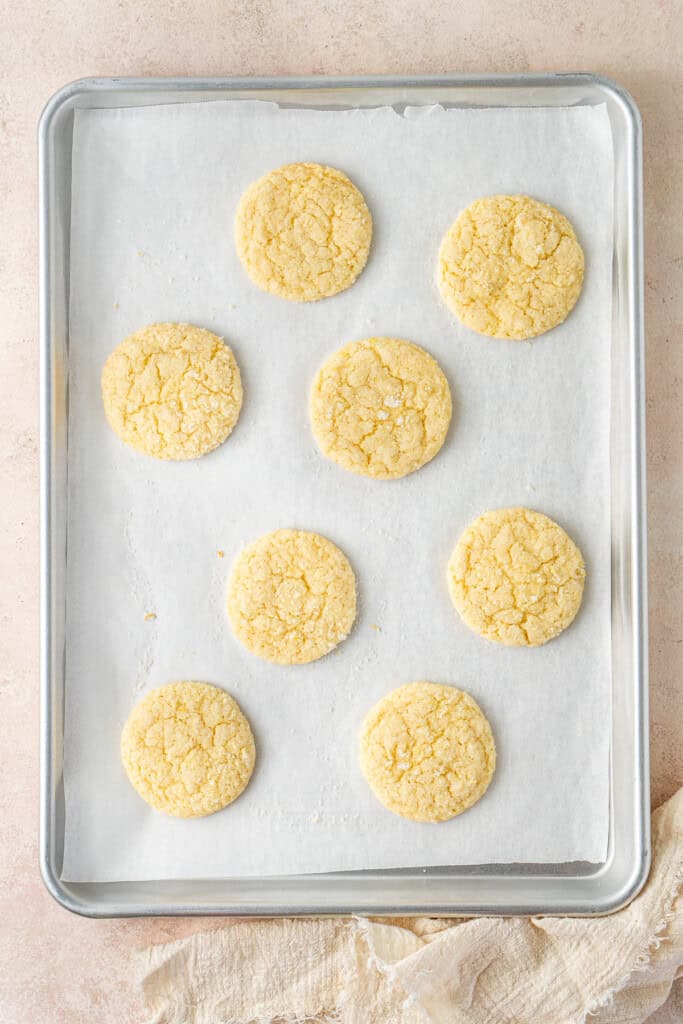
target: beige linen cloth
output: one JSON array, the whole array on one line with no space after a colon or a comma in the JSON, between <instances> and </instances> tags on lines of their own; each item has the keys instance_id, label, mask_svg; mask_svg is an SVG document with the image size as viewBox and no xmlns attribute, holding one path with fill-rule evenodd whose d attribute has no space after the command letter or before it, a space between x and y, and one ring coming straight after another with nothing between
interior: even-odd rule
<instances>
[{"instance_id":1,"label":"beige linen cloth","mask_svg":"<svg viewBox=\"0 0 683 1024\"><path fill-rule=\"evenodd\" d=\"M147 1024L284 1024L311 1022L343 1024L577 1024L586 1020L595 1024L683 1024L683 900L677 900L683 881L683 789L653 815L653 863L650 878L642 893L625 910L600 919L542 918L485 918L455 921L415 919L384 923L360 919L239 921L219 931L200 933L170 944L154 946L140 954L142 992L148 1011Z\"/></svg>"}]
</instances>

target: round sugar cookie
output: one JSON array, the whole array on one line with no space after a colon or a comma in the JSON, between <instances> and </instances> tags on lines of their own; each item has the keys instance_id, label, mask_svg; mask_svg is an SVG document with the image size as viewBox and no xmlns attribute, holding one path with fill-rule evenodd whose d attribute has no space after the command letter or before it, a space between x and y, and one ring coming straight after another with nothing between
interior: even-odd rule
<instances>
[{"instance_id":1,"label":"round sugar cookie","mask_svg":"<svg viewBox=\"0 0 683 1024\"><path fill-rule=\"evenodd\" d=\"M313 433L323 454L347 470L378 479L395 479L417 470L435 456L443 444L450 424L452 409L450 389L445 376L435 359L414 343L394 338L374 337L348 344L331 355L319 370L311 391L310 410Z\"/></svg>"},{"instance_id":2,"label":"round sugar cookie","mask_svg":"<svg viewBox=\"0 0 683 1024\"><path fill-rule=\"evenodd\" d=\"M483 796L495 772L496 752L490 725L478 705L470 695L454 687L421 681L402 686L387 694L370 711L363 722L360 739L360 760L362 772L376 796L385 807L397 814L416 821L431 822L445 821L465 811Z\"/></svg>"},{"instance_id":3,"label":"round sugar cookie","mask_svg":"<svg viewBox=\"0 0 683 1024\"><path fill-rule=\"evenodd\" d=\"M362 271L367 261L372 235L372 219L362 194L346 175L334 168L312 163L292 163L272 171L253 183L241 197L236 214L235 237L238 255L253 283L263 290L292 301L309 302L334 295L349 287Z\"/></svg>"},{"instance_id":4,"label":"round sugar cookie","mask_svg":"<svg viewBox=\"0 0 683 1024\"><path fill-rule=\"evenodd\" d=\"M163 460L184 460L196 458L213 450L227 438L236 424L242 404L242 387L239 369L230 348L215 334L195 326L177 323L156 323L141 329L121 342L107 358L102 373L101 384L104 407L108 422L119 438L138 451Z\"/></svg>"},{"instance_id":5,"label":"round sugar cookie","mask_svg":"<svg viewBox=\"0 0 683 1024\"><path fill-rule=\"evenodd\" d=\"M584 255L570 222L553 207L523 195L497 195L477 200L460 213L442 241L438 262L438 285L444 301L466 326L481 334L497 338L522 340L532 338L550 330L564 321L580 296L584 273Z\"/></svg>"},{"instance_id":6,"label":"round sugar cookie","mask_svg":"<svg viewBox=\"0 0 683 1024\"><path fill-rule=\"evenodd\" d=\"M232 803L246 787L252 774L255 761L255 744L248 721L233 698L222 689L207 683L182 681L162 686L151 691L135 706L124 727L121 738L121 757L129 779L138 794L154 809L169 815L186 818L209 815Z\"/></svg>"},{"instance_id":7,"label":"round sugar cookie","mask_svg":"<svg viewBox=\"0 0 683 1024\"><path fill-rule=\"evenodd\" d=\"M487 639L509 646L539 646L552 639L570 625L579 610L584 587L585 569L581 551L561 527L545 515L527 508L504 508L487 512L480 516L463 532L454 549L448 567L448 581L451 598L462 619L474 631Z\"/></svg>"},{"instance_id":8,"label":"round sugar cookie","mask_svg":"<svg viewBox=\"0 0 683 1024\"><path fill-rule=\"evenodd\" d=\"M250 652L270 662L285 665L305 664L326 655L349 634L356 616L356 589L354 573L345 555L328 539L313 532L289 529L280 529L259 538L242 551L233 566L229 580L227 606L229 619L236 636Z\"/></svg>"}]
</instances>

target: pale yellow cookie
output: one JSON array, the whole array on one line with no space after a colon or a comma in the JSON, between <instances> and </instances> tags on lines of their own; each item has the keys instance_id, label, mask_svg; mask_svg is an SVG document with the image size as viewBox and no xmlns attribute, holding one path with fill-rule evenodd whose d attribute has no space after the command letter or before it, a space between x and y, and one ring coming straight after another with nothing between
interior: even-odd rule
<instances>
[{"instance_id":1,"label":"pale yellow cookie","mask_svg":"<svg viewBox=\"0 0 683 1024\"><path fill-rule=\"evenodd\" d=\"M448 382L437 362L424 350L411 342L394 338L375 337L348 344L329 357L316 376L311 393L310 408L313 433L323 454L348 470L378 479L395 479L417 470L436 455L444 442L451 418L452 404Z\"/></svg>"},{"instance_id":2,"label":"pale yellow cookie","mask_svg":"<svg viewBox=\"0 0 683 1024\"><path fill-rule=\"evenodd\" d=\"M292 301L307 302L334 295L349 287L362 271L367 261L372 235L372 218L362 195L349 178L337 169L313 163L292 163L272 171L252 184L242 196L236 213L235 236L238 255L253 283L263 290Z\"/></svg>"},{"instance_id":3,"label":"pale yellow cookie","mask_svg":"<svg viewBox=\"0 0 683 1024\"><path fill-rule=\"evenodd\" d=\"M394 813L413 820L427 822L445 821L465 811L483 796L495 772L496 752L490 725L478 705L469 694L453 687L421 681L402 686L390 692L371 709L362 725L360 741L360 761L363 774L379 801Z\"/></svg>"},{"instance_id":4,"label":"pale yellow cookie","mask_svg":"<svg viewBox=\"0 0 683 1024\"><path fill-rule=\"evenodd\" d=\"M461 212L443 239L438 260L438 283L443 300L466 326L483 335L506 339L529 339L548 331L564 321L579 297L584 276L584 255L570 222L553 207L523 195L498 195L477 200Z\"/></svg>"},{"instance_id":5,"label":"pale yellow cookie","mask_svg":"<svg viewBox=\"0 0 683 1024\"><path fill-rule=\"evenodd\" d=\"M510 646L539 646L554 638L572 622L581 604L585 575L584 561L579 549L562 528L545 515L526 508L504 508L484 513L463 532L454 549L448 567L448 582L452 600L463 621L474 631L487 639Z\"/></svg>"},{"instance_id":6,"label":"pale yellow cookie","mask_svg":"<svg viewBox=\"0 0 683 1024\"><path fill-rule=\"evenodd\" d=\"M196 458L214 449L228 437L237 422L242 402L242 387L239 369L230 348L218 337L209 331L192 325L175 323L154 323L131 335L118 345L105 362L101 382L103 402L108 422L120 439L142 453L166 460L184 460Z\"/></svg>"},{"instance_id":7,"label":"pale yellow cookie","mask_svg":"<svg viewBox=\"0 0 683 1024\"><path fill-rule=\"evenodd\" d=\"M259 538L240 553L232 569L228 586L228 615L235 634L249 651L270 662L285 665L305 664L326 655L349 634L356 615L356 590L354 573L345 555L327 538L312 532L288 529L280 529Z\"/></svg>"},{"instance_id":8,"label":"pale yellow cookie","mask_svg":"<svg viewBox=\"0 0 683 1024\"><path fill-rule=\"evenodd\" d=\"M138 794L154 809L173 816L187 818L209 815L233 802L247 786L255 764L255 744L248 721L233 698L221 688L201 682L177 682L154 689L136 705L125 724L121 738L121 757L129 779Z\"/></svg>"}]
</instances>

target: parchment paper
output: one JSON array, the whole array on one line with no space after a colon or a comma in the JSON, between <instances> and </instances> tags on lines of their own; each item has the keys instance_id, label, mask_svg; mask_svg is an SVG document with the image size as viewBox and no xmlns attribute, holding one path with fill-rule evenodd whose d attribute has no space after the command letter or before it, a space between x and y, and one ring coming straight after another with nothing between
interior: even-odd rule
<instances>
[{"instance_id":1,"label":"parchment paper","mask_svg":"<svg viewBox=\"0 0 683 1024\"><path fill-rule=\"evenodd\" d=\"M63 878L84 881L319 872L327 870L495 862L555 862L604 859L607 839L610 660L609 403L612 230L612 146L604 108L491 110L299 111L260 102L76 111L73 153L69 374L69 481L65 752L66 838ZM463 328L441 303L433 279L440 238L461 209L476 197L498 192L523 192L550 202L570 217L587 256L584 294L565 324L530 344L488 340ZM398 482L376 482L344 472L317 452L307 421L308 390L318 365L335 347L372 334L396 335L420 343L439 360L451 383L456 411L446 445L429 466ZM156 319L193 322L215 331L231 344L243 373L246 402L229 442L195 463L164 464L131 451L112 434L103 417L99 380L104 359L126 334ZM475 808L444 825L414 824L383 810L359 775L356 734L366 710L389 689L416 678L455 684L470 691L490 717L498 748L498 770L490 790ZM232 240L233 213L243 188L270 168L301 159L343 168L362 190L374 217L374 240L368 266L352 289L320 303L294 305L256 290L240 267ZM588 575L583 607L572 628L542 649L512 650L488 644L464 627L450 603L444 570L461 528L485 509L527 504L560 521L584 552ZM153 813L128 784L119 760L119 732L134 703L152 686L183 678L220 683L237 698L256 731L259 764L249 788L232 807L206 819L181 822ZM231 634L224 608L229 565L243 544L281 525L317 530L342 547L354 566L359 583L360 612L352 636L327 658L303 667L270 666L247 653Z\"/></svg>"}]
</instances>

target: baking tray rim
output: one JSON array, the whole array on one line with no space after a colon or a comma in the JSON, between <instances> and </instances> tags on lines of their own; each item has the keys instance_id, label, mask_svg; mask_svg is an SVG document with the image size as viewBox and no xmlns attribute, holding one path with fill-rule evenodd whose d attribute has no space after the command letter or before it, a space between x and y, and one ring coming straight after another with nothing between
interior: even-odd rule
<instances>
[{"instance_id":1,"label":"baking tray rim","mask_svg":"<svg viewBox=\"0 0 683 1024\"><path fill-rule=\"evenodd\" d=\"M606 77L587 73L542 73L512 74L231 77L137 77L81 78L62 87L47 102L39 122L40 427L40 506L41 584L40 607L40 872L47 890L63 908L86 917L214 915L265 916L334 916L357 913L380 916L422 914L449 916L558 914L589 916L613 913L629 903L646 883L650 866L647 635L643 282L642 223L642 122L636 103L623 87ZM372 899L327 901L322 888L303 902L227 901L115 901L116 886L135 885L143 891L162 884L172 887L183 883L66 883L60 878L54 856L55 764L55 709L53 700L52 571L53 533L53 356L51 315L53 311L51 177L55 126L61 114L77 105L77 100L110 93L156 93L152 102L178 102L178 93L189 103L196 94L276 91L305 92L334 90L497 89L561 88L595 89L621 111L629 138L627 195L630 251L627 294L630 352L629 424L633 432L630 497L633 516L630 583L631 616L633 624L634 732L632 738L636 770L632 782L634 855L627 869L612 880L613 855L589 874L560 876L570 889L584 879L609 881L605 892L591 898L527 896L518 902L457 899L389 903ZM334 875L249 879L182 880L198 888L251 882L311 886L343 877ZM464 872L450 874L447 883L457 885L466 875L488 887L496 874ZM397 880L401 873L367 872L346 876L358 884L360 874L368 882L390 874ZM412 885L436 879L415 869L408 877ZM113 892L111 900L88 898L94 890ZM552 873L531 875L537 882L553 877ZM504 882L513 882L522 875L509 874ZM518 105L542 106L547 104L529 102ZM490 101L476 106L502 105Z\"/></svg>"}]
</instances>

